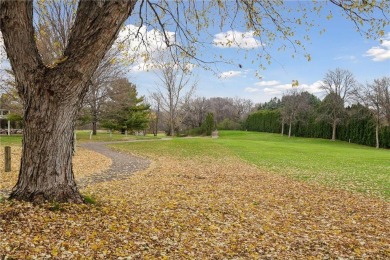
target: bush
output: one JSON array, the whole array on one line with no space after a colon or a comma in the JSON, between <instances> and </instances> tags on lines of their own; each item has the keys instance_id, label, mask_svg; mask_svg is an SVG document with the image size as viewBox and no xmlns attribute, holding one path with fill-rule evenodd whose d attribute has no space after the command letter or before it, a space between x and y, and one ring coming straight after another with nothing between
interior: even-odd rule
<instances>
[{"instance_id":1,"label":"bush","mask_svg":"<svg viewBox=\"0 0 390 260\"><path fill-rule=\"evenodd\" d=\"M205 120L202 125L203 131L207 136L211 136L212 132L214 128L215 123L214 122L214 117L213 113L208 113Z\"/></svg>"},{"instance_id":2,"label":"bush","mask_svg":"<svg viewBox=\"0 0 390 260\"><path fill-rule=\"evenodd\" d=\"M241 124L230 119L225 118L222 122L221 122L217 124L217 129L222 130L240 130L242 129L242 125Z\"/></svg>"}]
</instances>

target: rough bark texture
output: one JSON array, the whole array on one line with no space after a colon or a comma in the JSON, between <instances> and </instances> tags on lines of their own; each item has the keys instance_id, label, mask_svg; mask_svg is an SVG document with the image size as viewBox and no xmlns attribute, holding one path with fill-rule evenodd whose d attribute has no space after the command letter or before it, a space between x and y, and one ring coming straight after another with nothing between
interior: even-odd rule
<instances>
[{"instance_id":1,"label":"rough bark texture","mask_svg":"<svg viewBox=\"0 0 390 260\"><path fill-rule=\"evenodd\" d=\"M32 1L0 1L0 28L2 32L7 53L16 79L18 92L24 103L24 125L22 158L18 181L11 194L11 198L35 202L52 201L81 203L83 201L75 183L72 169L73 135L77 115L83 98L88 88L88 82L106 52L110 48L121 25L130 14L136 1L81 1L79 5L74 26L63 59L57 62L57 66L49 68L43 65L34 40L33 15L33 6Z\"/></svg>"}]
</instances>

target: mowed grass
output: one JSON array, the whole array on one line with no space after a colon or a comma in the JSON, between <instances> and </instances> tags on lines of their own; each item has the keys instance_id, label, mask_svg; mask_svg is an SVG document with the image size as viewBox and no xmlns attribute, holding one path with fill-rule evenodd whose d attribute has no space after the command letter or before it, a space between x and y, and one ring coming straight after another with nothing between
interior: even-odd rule
<instances>
[{"instance_id":1,"label":"mowed grass","mask_svg":"<svg viewBox=\"0 0 390 260\"><path fill-rule=\"evenodd\" d=\"M313 181L336 187L382 196L390 199L390 150L378 149L370 147L338 141L334 142L329 140L321 139L298 138L294 137L290 138L276 134L252 132L227 131L221 133L221 138L218 142L232 151L241 158L262 168L270 171L291 176L291 177L306 180Z\"/></svg>"},{"instance_id":2,"label":"mowed grass","mask_svg":"<svg viewBox=\"0 0 390 260\"><path fill-rule=\"evenodd\" d=\"M110 134L109 131L102 130L98 131L97 135L90 135L91 131L87 130L78 130L76 133L76 140L80 142L100 142L123 141L139 140L148 139L160 139L166 136L163 134L159 134L156 136L149 134L145 136L127 135L121 134L118 132L114 132ZM9 136L5 135L0 135L0 146L20 146L22 143L22 135L13 135Z\"/></svg>"},{"instance_id":3,"label":"mowed grass","mask_svg":"<svg viewBox=\"0 0 390 260\"><path fill-rule=\"evenodd\" d=\"M5 135L0 135L0 147L9 146L21 146L22 142L22 135L13 135L9 136Z\"/></svg>"},{"instance_id":4,"label":"mowed grass","mask_svg":"<svg viewBox=\"0 0 390 260\"><path fill-rule=\"evenodd\" d=\"M290 138L276 134L238 131L220 131L220 138L216 139L207 138L179 139L168 141L116 144L111 146L124 150L143 155L158 156L162 154L186 159L192 156L214 158L220 158L232 156L237 156L246 161L257 166L263 170L277 174L287 175L292 178L306 181L310 181L330 186L379 196L390 199L390 151L337 141L333 142L329 140L320 139L298 138L294 137Z\"/></svg>"},{"instance_id":5,"label":"mowed grass","mask_svg":"<svg viewBox=\"0 0 390 260\"><path fill-rule=\"evenodd\" d=\"M143 142L121 143L116 143L109 146L115 149L123 150L143 156L149 156L153 161L153 157L166 156L184 159L188 159L194 157L199 158L203 157L206 159L219 158L229 156L235 156L233 152L228 148L218 143L210 138L194 137L196 138L174 138L170 140L157 140L153 142Z\"/></svg>"},{"instance_id":6,"label":"mowed grass","mask_svg":"<svg viewBox=\"0 0 390 260\"><path fill-rule=\"evenodd\" d=\"M161 155L166 155L186 159L193 157L202 158L209 160L213 158L226 158L232 156L236 156L266 171L289 176L295 179L315 182L330 186L380 196L390 200L390 150L379 149L343 142L320 139L299 138L295 137L289 138L275 134L238 131L220 131L219 139L203 138L174 138L174 140L115 144L110 146L142 155L157 157ZM158 139L164 136L126 136L119 134L114 134L110 137L109 132L99 132L97 136L93 136L91 141L123 141L139 139ZM21 135L17 136L0 136L0 146L21 146ZM89 131L77 131L77 141L89 141Z\"/></svg>"},{"instance_id":7,"label":"mowed grass","mask_svg":"<svg viewBox=\"0 0 390 260\"><path fill-rule=\"evenodd\" d=\"M97 132L97 135L91 135L91 131L87 130L78 130L76 133L76 137L77 141L86 142L84 141L100 142L121 141L141 140L142 139L159 139L165 136L160 134L158 136L154 136L151 134L144 136L141 135L139 136L128 134L129 135L122 134L118 132L112 132L110 135L110 132L106 130L101 130Z\"/></svg>"}]
</instances>

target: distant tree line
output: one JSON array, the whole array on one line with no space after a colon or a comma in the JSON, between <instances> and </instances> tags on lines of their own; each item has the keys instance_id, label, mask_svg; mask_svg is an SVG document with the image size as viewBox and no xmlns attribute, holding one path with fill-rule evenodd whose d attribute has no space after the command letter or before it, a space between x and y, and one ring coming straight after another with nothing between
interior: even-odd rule
<instances>
[{"instance_id":1,"label":"distant tree line","mask_svg":"<svg viewBox=\"0 0 390 260\"><path fill-rule=\"evenodd\" d=\"M286 92L281 99L274 98L267 102L257 106L257 110L249 115L245 122L245 129L252 131L268 132L285 134L289 137L293 136L319 138L336 139L349 142L371 146L386 148L390 148L390 77L384 77L364 85L357 83L352 74L348 70L337 69L327 73L324 78L322 88L327 95L322 101L312 94L294 89Z\"/></svg>"},{"instance_id":2,"label":"distant tree line","mask_svg":"<svg viewBox=\"0 0 390 260\"><path fill-rule=\"evenodd\" d=\"M170 116L169 109L164 109L165 103L156 101L160 100L155 95L152 104L152 114L151 131L155 133L156 126L161 131L170 132L171 126L170 121L174 124L173 128L176 135L211 135L211 131L216 129L223 130L239 130L243 129L245 121L250 112L252 112L255 106L252 101L240 98L214 97L210 98L202 97L196 97L186 96L177 106L174 120L170 120Z\"/></svg>"}]
</instances>

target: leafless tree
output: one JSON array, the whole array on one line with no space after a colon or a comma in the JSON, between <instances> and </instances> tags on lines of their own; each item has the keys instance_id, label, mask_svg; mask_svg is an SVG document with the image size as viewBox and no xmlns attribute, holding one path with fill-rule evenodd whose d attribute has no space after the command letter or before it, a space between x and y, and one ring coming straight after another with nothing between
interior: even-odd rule
<instances>
[{"instance_id":1,"label":"leafless tree","mask_svg":"<svg viewBox=\"0 0 390 260\"><path fill-rule=\"evenodd\" d=\"M180 120L178 116L179 108L182 104L192 96L196 87L196 82L193 81L185 64L180 64L173 60L171 60L169 56L160 56L160 60L153 62L156 69L156 74L159 79L159 85L157 92L160 97L161 103L161 109L168 114L168 121L169 135L174 136L175 128L178 124Z\"/></svg>"},{"instance_id":2,"label":"leafless tree","mask_svg":"<svg viewBox=\"0 0 390 260\"><path fill-rule=\"evenodd\" d=\"M332 126L332 140L335 141L336 139L336 132L337 126L341 119L339 116L341 115L344 108L345 103L349 100L352 91L355 87L357 83L352 73L347 70L338 68L333 71L328 71L323 79L323 83L321 87L324 90L328 97L327 102L329 103L329 107L333 110L327 115L330 117Z\"/></svg>"},{"instance_id":3,"label":"leafless tree","mask_svg":"<svg viewBox=\"0 0 390 260\"><path fill-rule=\"evenodd\" d=\"M210 109L210 104L206 98L204 97L196 97L196 98L188 100L182 107L182 111L183 110L185 115L183 121L184 125L185 125L190 128L194 128L199 127L201 126L205 118L207 113Z\"/></svg>"},{"instance_id":4,"label":"leafless tree","mask_svg":"<svg viewBox=\"0 0 390 260\"><path fill-rule=\"evenodd\" d=\"M375 118L376 126L375 134L376 140L376 148L379 148L380 144L379 135L379 131L381 124L384 118L387 118L388 114L386 114L386 108L388 104L386 103L389 98L388 94L390 86L390 78L386 77L382 77L384 78L374 80L373 84L360 85L355 88L352 93L355 100L363 104L370 109Z\"/></svg>"},{"instance_id":5,"label":"leafless tree","mask_svg":"<svg viewBox=\"0 0 390 260\"><path fill-rule=\"evenodd\" d=\"M236 97L234 98L233 99L233 105L236 111L239 120L242 120L247 117L247 115L251 112L254 107L254 105L252 101L248 99L245 99Z\"/></svg>"},{"instance_id":6,"label":"leafless tree","mask_svg":"<svg viewBox=\"0 0 390 260\"><path fill-rule=\"evenodd\" d=\"M387 122L387 126L388 124L390 127L390 77L383 77L383 78L376 80L375 84L378 84L380 87L381 91L380 100L380 104Z\"/></svg>"},{"instance_id":7,"label":"leafless tree","mask_svg":"<svg viewBox=\"0 0 390 260\"><path fill-rule=\"evenodd\" d=\"M159 128L160 118L161 101L162 101L161 95L157 92L155 92L150 94L149 99L152 109L151 118L151 126L154 136L157 136Z\"/></svg>"},{"instance_id":8,"label":"leafless tree","mask_svg":"<svg viewBox=\"0 0 390 260\"><path fill-rule=\"evenodd\" d=\"M107 100L109 96L110 85L124 75L124 67L118 63L117 58L119 54L116 49L111 49L105 56L99 65L97 69L91 78L88 91L84 100L84 104L89 110L91 116L92 126L92 131L93 135L97 135L97 124L100 119L101 108Z\"/></svg>"},{"instance_id":9,"label":"leafless tree","mask_svg":"<svg viewBox=\"0 0 390 260\"><path fill-rule=\"evenodd\" d=\"M34 24L36 36L36 44L42 59L43 63L49 66L54 66L63 57L64 51L68 43L70 32L76 16L76 12L75 11L77 3L73 0L65 0L61 1L51 0L47 0L43 1L37 1L34 7Z\"/></svg>"},{"instance_id":10,"label":"leafless tree","mask_svg":"<svg viewBox=\"0 0 390 260\"><path fill-rule=\"evenodd\" d=\"M309 95L305 95L305 93L301 92L296 89L294 89L287 92L282 98L282 107L281 111L282 121L282 136L284 133L284 123L287 123L289 125L288 136L290 139L292 131L292 126L295 122L299 120L300 116L304 113L310 110L311 106L310 104Z\"/></svg>"}]
</instances>

